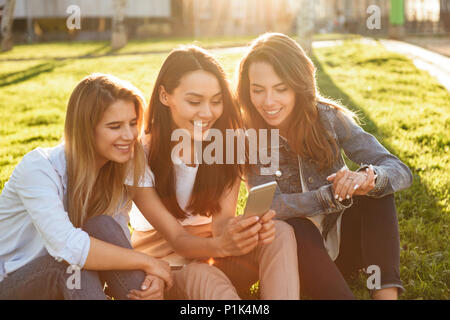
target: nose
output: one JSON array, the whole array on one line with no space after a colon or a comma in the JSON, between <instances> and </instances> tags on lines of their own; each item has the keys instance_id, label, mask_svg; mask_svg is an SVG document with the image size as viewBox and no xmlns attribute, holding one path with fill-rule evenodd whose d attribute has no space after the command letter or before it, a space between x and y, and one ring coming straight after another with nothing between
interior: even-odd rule
<instances>
[{"instance_id":1,"label":"nose","mask_svg":"<svg viewBox=\"0 0 450 320\"><path fill-rule=\"evenodd\" d=\"M134 130L131 126L124 126L124 128L122 132L122 139L129 141L134 140L135 137Z\"/></svg>"},{"instance_id":2,"label":"nose","mask_svg":"<svg viewBox=\"0 0 450 320\"><path fill-rule=\"evenodd\" d=\"M274 101L272 92L270 91L269 90L265 96L264 103L265 106L270 106L272 105Z\"/></svg>"},{"instance_id":3,"label":"nose","mask_svg":"<svg viewBox=\"0 0 450 320\"><path fill-rule=\"evenodd\" d=\"M211 105L210 107L209 103L205 103L201 108L198 114L200 118L200 119L209 120L213 118L213 115Z\"/></svg>"}]
</instances>

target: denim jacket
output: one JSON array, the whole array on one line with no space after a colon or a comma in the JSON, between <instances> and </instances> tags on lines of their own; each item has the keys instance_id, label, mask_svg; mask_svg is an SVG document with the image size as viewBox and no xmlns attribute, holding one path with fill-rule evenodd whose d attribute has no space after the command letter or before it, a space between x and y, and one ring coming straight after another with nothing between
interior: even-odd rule
<instances>
[{"instance_id":1,"label":"denim jacket","mask_svg":"<svg viewBox=\"0 0 450 320\"><path fill-rule=\"evenodd\" d=\"M344 210L352 205L352 199L341 202L335 199L332 190L332 185L326 178L346 166L342 155L336 158L332 166L323 171L319 171L311 160L303 159L291 149L285 140L281 137L279 145L279 170L273 175L259 175L258 170L248 175L248 186L251 187L275 180L278 185L272 205L277 214L276 218L284 220L297 217L309 218L314 221L322 233L326 245L332 259L337 257L340 239L340 221ZM409 168L379 143L374 136L366 132L353 121L339 111L327 105L318 103L318 109L319 115L324 127L335 140L341 153L342 149L349 159L361 165L358 170L364 170L371 164L377 176L375 187L369 192L368 196L379 198L409 187L412 183L413 178ZM328 240L328 234L334 232Z\"/></svg>"}]
</instances>

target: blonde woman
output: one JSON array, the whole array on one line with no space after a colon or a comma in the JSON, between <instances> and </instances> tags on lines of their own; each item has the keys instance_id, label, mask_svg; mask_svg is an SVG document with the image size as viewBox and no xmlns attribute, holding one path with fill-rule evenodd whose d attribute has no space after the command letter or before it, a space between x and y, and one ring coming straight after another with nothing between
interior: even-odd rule
<instances>
[{"instance_id":1,"label":"blonde woman","mask_svg":"<svg viewBox=\"0 0 450 320\"><path fill-rule=\"evenodd\" d=\"M132 290L138 290L144 298L160 298L162 294L162 279L171 287L170 269L167 263L132 250L129 240L127 209L129 197L125 183L136 186L145 186L140 182L144 175L144 154L137 138L143 119L143 99L138 90L128 83L109 75L93 74L83 79L75 88L68 103L65 126L64 143L52 148L38 148L26 154L13 172L0 197L0 299L106 299L103 289L105 281L108 287L108 294L116 299L125 299Z\"/></svg>"}]
</instances>

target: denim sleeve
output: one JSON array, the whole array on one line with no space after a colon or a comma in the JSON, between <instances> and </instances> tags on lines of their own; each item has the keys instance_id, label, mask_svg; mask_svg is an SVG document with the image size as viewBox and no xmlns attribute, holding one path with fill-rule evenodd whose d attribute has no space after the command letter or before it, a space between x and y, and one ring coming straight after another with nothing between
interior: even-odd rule
<instances>
[{"instance_id":1,"label":"denim sleeve","mask_svg":"<svg viewBox=\"0 0 450 320\"><path fill-rule=\"evenodd\" d=\"M87 233L73 226L63 205L63 198L58 187L57 177L53 168L48 161L40 159L29 159L17 167L16 175L16 191L25 208L31 219L34 226L38 231L49 254L59 261L63 260L72 265L77 265L83 267L87 258L90 247L90 239Z\"/></svg>"},{"instance_id":2,"label":"denim sleeve","mask_svg":"<svg viewBox=\"0 0 450 320\"><path fill-rule=\"evenodd\" d=\"M377 176L375 187L367 195L378 199L379 198L409 187L412 183L413 179L412 174L409 168L395 156L390 153L385 147L380 144L374 136L366 132L351 119L339 111L330 108L328 112L332 126L335 132L338 143L350 160L361 165L360 171L365 168L371 163Z\"/></svg>"},{"instance_id":3,"label":"denim sleeve","mask_svg":"<svg viewBox=\"0 0 450 320\"><path fill-rule=\"evenodd\" d=\"M276 218L279 219L284 220L297 217L309 217L320 214L338 213L349 207L353 204L353 199L345 200L341 203L335 199L332 193L332 186L330 183L329 185L325 185L313 191L287 194L278 192L275 196L271 207L276 213Z\"/></svg>"}]
</instances>

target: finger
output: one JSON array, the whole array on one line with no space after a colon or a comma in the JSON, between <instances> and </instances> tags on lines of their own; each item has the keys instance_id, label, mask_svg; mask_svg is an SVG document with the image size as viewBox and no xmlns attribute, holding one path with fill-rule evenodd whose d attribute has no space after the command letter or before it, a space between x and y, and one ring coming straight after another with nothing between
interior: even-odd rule
<instances>
[{"instance_id":1,"label":"finger","mask_svg":"<svg viewBox=\"0 0 450 320\"><path fill-rule=\"evenodd\" d=\"M137 290L132 292L132 294L137 296L142 299L151 299L155 297L156 296L160 296L163 291L163 284L159 283L155 281L149 289L145 291L139 291Z\"/></svg>"},{"instance_id":2,"label":"finger","mask_svg":"<svg viewBox=\"0 0 450 320\"><path fill-rule=\"evenodd\" d=\"M264 233L272 229L274 229L275 225L275 222L272 220L270 220L270 221L262 225L261 230L260 228L259 234Z\"/></svg>"},{"instance_id":3,"label":"finger","mask_svg":"<svg viewBox=\"0 0 450 320\"><path fill-rule=\"evenodd\" d=\"M264 224L272 219L276 214L274 210L269 210L261 217L260 222L260 223Z\"/></svg>"},{"instance_id":4,"label":"finger","mask_svg":"<svg viewBox=\"0 0 450 320\"><path fill-rule=\"evenodd\" d=\"M362 182L358 188L357 187L357 192L362 191L360 190L365 190L369 184L370 180L369 182L369 176L368 172L369 170L367 167L366 170L364 172L365 179L363 183Z\"/></svg>"},{"instance_id":5,"label":"finger","mask_svg":"<svg viewBox=\"0 0 450 320\"><path fill-rule=\"evenodd\" d=\"M148 275L147 275L144 280L141 286L141 290L145 291L146 290L150 287L151 284L154 279L154 276Z\"/></svg>"},{"instance_id":6,"label":"finger","mask_svg":"<svg viewBox=\"0 0 450 320\"><path fill-rule=\"evenodd\" d=\"M339 201L341 201L347 197L349 189L353 186L353 180L354 178L352 174L350 172L343 184L339 194Z\"/></svg>"},{"instance_id":7,"label":"finger","mask_svg":"<svg viewBox=\"0 0 450 320\"><path fill-rule=\"evenodd\" d=\"M254 217L245 218L241 218L240 221L239 221L232 226L232 232L239 232L246 229L250 226L254 224L259 221L260 218L257 216L252 216Z\"/></svg>"},{"instance_id":8,"label":"finger","mask_svg":"<svg viewBox=\"0 0 450 320\"><path fill-rule=\"evenodd\" d=\"M366 178L363 174L358 174L352 184L352 185L347 192L348 192L346 198L346 199L350 199L357 191L364 182L365 182Z\"/></svg>"},{"instance_id":9,"label":"finger","mask_svg":"<svg viewBox=\"0 0 450 320\"><path fill-rule=\"evenodd\" d=\"M361 195L367 194L367 192L371 190L374 187L370 186L374 183L375 178L373 169L374 168L370 167L366 169L366 173L367 175L366 179L364 183L360 188L360 189L358 193Z\"/></svg>"},{"instance_id":10,"label":"finger","mask_svg":"<svg viewBox=\"0 0 450 320\"><path fill-rule=\"evenodd\" d=\"M345 171L344 175L339 178L336 179L335 182L336 185L334 195L335 193L335 199L337 199L340 201L344 200L343 199L341 195L342 190L347 179L347 177L349 173Z\"/></svg>"},{"instance_id":11,"label":"finger","mask_svg":"<svg viewBox=\"0 0 450 320\"><path fill-rule=\"evenodd\" d=\"M172 274L170 270L170 265L168 270L167 270L164 268L160 271L152 274L162 279L167 287L167 288L171 288L173 284ZM161 261L164 262L166 261Z\"/></svg>"},{"instance_id":12,"label":"finger","mask_svg":"<svg viewBox=\"0 0 450 320\"><path fill-rule=\"evenodd\" d=\"M266 238L259 242L263 245L266 245L274 241L275 239L275 234L270 237Z\"/></svg>"},{"instance_id":13,"label":"finger","mask_svg":"<svg viewBox=\"0 0 450 320\"><path fill-rule=\"evenodd\" d=\"M128 294L127 297L128 299L133 300L140 300L140 298L135 295L131 294Z\"/></svg>"},{"instance_id":14,"label":"finger","mask_svg":"<svg viewBox=\"0 0 450 320\"><path fill-rule=\"evenodd\" d=\"M262 226L260 223L258 223L254 225L245 230L235 234L234 240L237 241L242 241L252 237L255 235L257 235L260 230L261 230Z\"/></svg>"},{"instance_id":15,"label":"finger","mask_svg":"<svg viewBox=\"0 0 450 320\"><path fill-rule=\"evenodd\" d=\"M276 230L274 229L270 230L268 232L262 233L259 234L259 239L260 241L264 241L264 240L275 236L276 232Z\"/></svg>"},{"instance_id":16,"label":"finger","mask_svg":"<svg viewBox=\"0 0 450 320\"><path fill-rule=\"evenodd\" d=\"M332 174L326 178L327 180L331 182L335 180L336 176L336 173Z\"/></svg>"},{"instance_id":17,"label":"finger","mask_svg":"<svg viewBox=\"0 0 450 320\"><path fill-rule=\"evenodd\" d=\"M338 186L339 182L341 182L342 179L345 179L345 177L348 173L348 171L344 166L343 168L339 170L336 174L336 176L333 182L333 191L335 195L339 195L338 194L336 190ZM338 197L334 197L337 199L338 199Z\"/></svg>"},{"instance_id":18,"label":"finger","mask_svg":"<svg viewBox=\"0 0 450 320\"><path fill-rule=\"evenodd\" d=\"M255 248L258 244L259 237L257 235L254 236L248 239L244 240L238 244L238 247L241 253L244 254L248 253L249 252Z\"/></svg>"}]
</instances>

